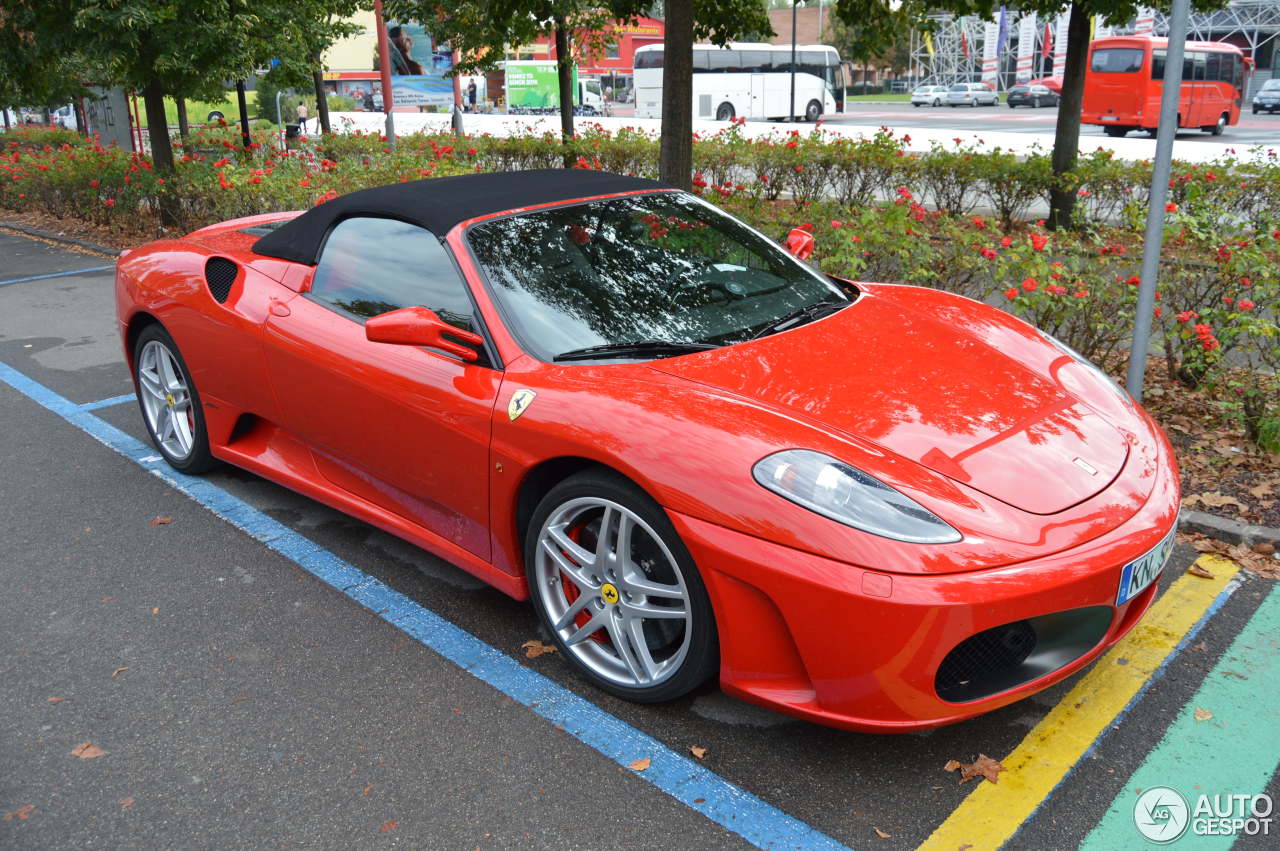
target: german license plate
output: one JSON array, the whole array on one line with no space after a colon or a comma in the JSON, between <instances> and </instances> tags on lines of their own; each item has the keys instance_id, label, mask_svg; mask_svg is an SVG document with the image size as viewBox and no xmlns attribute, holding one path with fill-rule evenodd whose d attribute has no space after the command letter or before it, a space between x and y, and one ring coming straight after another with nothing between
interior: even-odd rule
<instances>
[{"instance_id":1,"label":"german license plate","mask_svg":"<svg viewBox=\"0 0 1280 851\"><path fill-rule=\"evenodd\" d=\"M1100 119L1102 121L1109 121L1114 122L1119 120L1117 116L1101 116Z\"/></svg>"},{"instance_id":2,"label":"german license plate","mask_svg":"<svg viewBox=\"0 0 1280 851\"><path fill-rule=\"evenodd\" d=\"M1172 551L1177 527L1176 522L1164 539L1155 547L1137 559L1125 565L1123 569L1116 601L1117 606L1124 604L1146 588L1158 578Z\"/></svg>"}]
</instances>

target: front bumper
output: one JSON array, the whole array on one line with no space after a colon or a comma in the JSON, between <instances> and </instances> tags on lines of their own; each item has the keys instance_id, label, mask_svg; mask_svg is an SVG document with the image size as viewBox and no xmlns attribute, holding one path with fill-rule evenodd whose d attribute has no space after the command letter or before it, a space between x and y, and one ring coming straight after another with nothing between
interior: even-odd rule
<instances>
[{"instance_id":1,"label":"front bumper","mask_svg":"<svg viewBox=\"0 0 1280 851\"><path fill-rule=\"evenodd\" d=\"M988 712L1041 690L1082 668L1122 637L1149 607L1155 595L1155 583L1121 606L1114 606L1123 566L1158 544L1178 515L1177 476L1171 465L1161 474L1146 505L1120 527L1081 546L1029 562L964 573L927 576L873 571L778 545L674 512L667 511L702 573L716 611L721 647L721 685L726 692L772 709L831 726L870 732L901 732L947 724ZM934 684L940 664L957 645L976 633L1015 622L1087 607L1105 607L1111 618L1094 645L1058 668L1012 688L967 702L950 702L939 697Z\"/></svg>"}]
</instances>

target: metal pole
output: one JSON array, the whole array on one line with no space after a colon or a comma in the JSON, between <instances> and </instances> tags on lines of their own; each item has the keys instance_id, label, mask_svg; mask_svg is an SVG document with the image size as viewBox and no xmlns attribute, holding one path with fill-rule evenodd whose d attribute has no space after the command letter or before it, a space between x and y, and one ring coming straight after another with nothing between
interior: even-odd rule
<instances>
[{"instance_id":1,"label":"metal pole","mask_svg":"<svg viewBox=\"0 0 1280 851\"><path fill-rule=\"evenodd\" d=\"M277 115L277 124L281 126L281 146L284 147L286 143L285 129L283 124L281 110L281 99L283 92L279 90L277 90L275 98L275 103Z\"/></svg>"},{"instance_id":2,"label":"metal pole","mask_svg":"<svg viewBox=\"0 0 1280 851\"><path fill-rule=\"evenodd\" d=\"M1158 268L1163 238L1166 199L1171 168L1172 151L1177 129L1177 118L1188 24L1190 0L1173 0L1169 23L1168 44L1156 146L1140 275L1139 292L1127 374L1126 389L1135 400L1141 401L1155 298Z\"/></svg>"},{"instance_id":3,"label":"metal pole","mask_svg":"<svg viewBox=\"0 0 1280 851\"><path fill-rule=\"evenodd\" d=\"M790 110L787 121L791 122L795 121L795 82L797 53L796 49L797 41L797 10L799 0L793 0L791 51L790 90Z\"/></svg>"},{"instance_id":4,"label":"metal pole","mask_svg":"<svg viewBox=\"0 0 1280 851\"><path fill-rule=\"evenodd\" d=\"M383 13L381 0L374 0L375 22L377 30L377 40L379 55L379 65L384 104L385 122L385 133L389 147L395 148L395 131L394 120L392 111L393 105L389 50L387 29Z\"/></svg>"}]
</instances>

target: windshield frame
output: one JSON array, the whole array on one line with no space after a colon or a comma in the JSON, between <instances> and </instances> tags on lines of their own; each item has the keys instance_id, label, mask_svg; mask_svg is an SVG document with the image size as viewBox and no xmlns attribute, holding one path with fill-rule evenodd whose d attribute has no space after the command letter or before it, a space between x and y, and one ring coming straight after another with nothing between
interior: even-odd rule
<instances>
[{"instance_id":1,"label":"windshield frame","mask_svg":"<svg viewBox=\"0 0 1280 851\"><path fill-rule=\"evenodd\" d=\"M472 229L497 221L569 207L652 195L671 194L684 196L716 215L725 216L774 248L787 260L805 270L829 286L832 295L847 299L846 308L860 301L862 292L854 282L834 278L793 255L775 239L697 195L674 188L656 188L589 197L522 208L484 216L460 224L458 237L477 279L507 334L523 354L543 364L560 367L588 366L597 362L590 360L557 362L554 354L544 357L538 354L540 347L533 345L526 339L519 323L513 320L508 307L496 291L496 286L475 251L470 235ZM749 336L744 340L716 345L722 349L759 339ZM628 359L638 363L660 358L656 357L637 357ZM599 362L626 362L621 358L602 357ZM808 323L802 322L774 333L783 333ZM821 321L841 311L837 310L814 321Z\"/></svg>"}]
</instances>

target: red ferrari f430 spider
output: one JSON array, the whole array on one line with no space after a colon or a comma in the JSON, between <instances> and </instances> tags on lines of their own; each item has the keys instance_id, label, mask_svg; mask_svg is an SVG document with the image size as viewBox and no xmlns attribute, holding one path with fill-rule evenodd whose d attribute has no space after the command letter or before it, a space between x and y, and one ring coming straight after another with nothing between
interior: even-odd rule
<instances>
[{"instance_id":1,"label":"red ferrari f430 spider","mask_svg":"<svg viewBox=\"0 0 1280 851\"><path fill-rule=\"evenodd\" d=\"M935 726L989 711L1040 690L1081 668L1124 634L1149 606L1171 545L1180 502L1171 446L1149 416L1098 369L1059 342L998 309L942 291L832 279L701 198L646 180L577 170L481 174L398 184L355 192L307 210L231 221L124 253L116 273L118 320L146 426L157 448L175 469L198 474L220 460L256 473L415 543L533 606L565 659L599 688L636 701L671 700L716 675L725 691L776 710L847 729L888 732Z\"/></svg>"}]
</instances>

